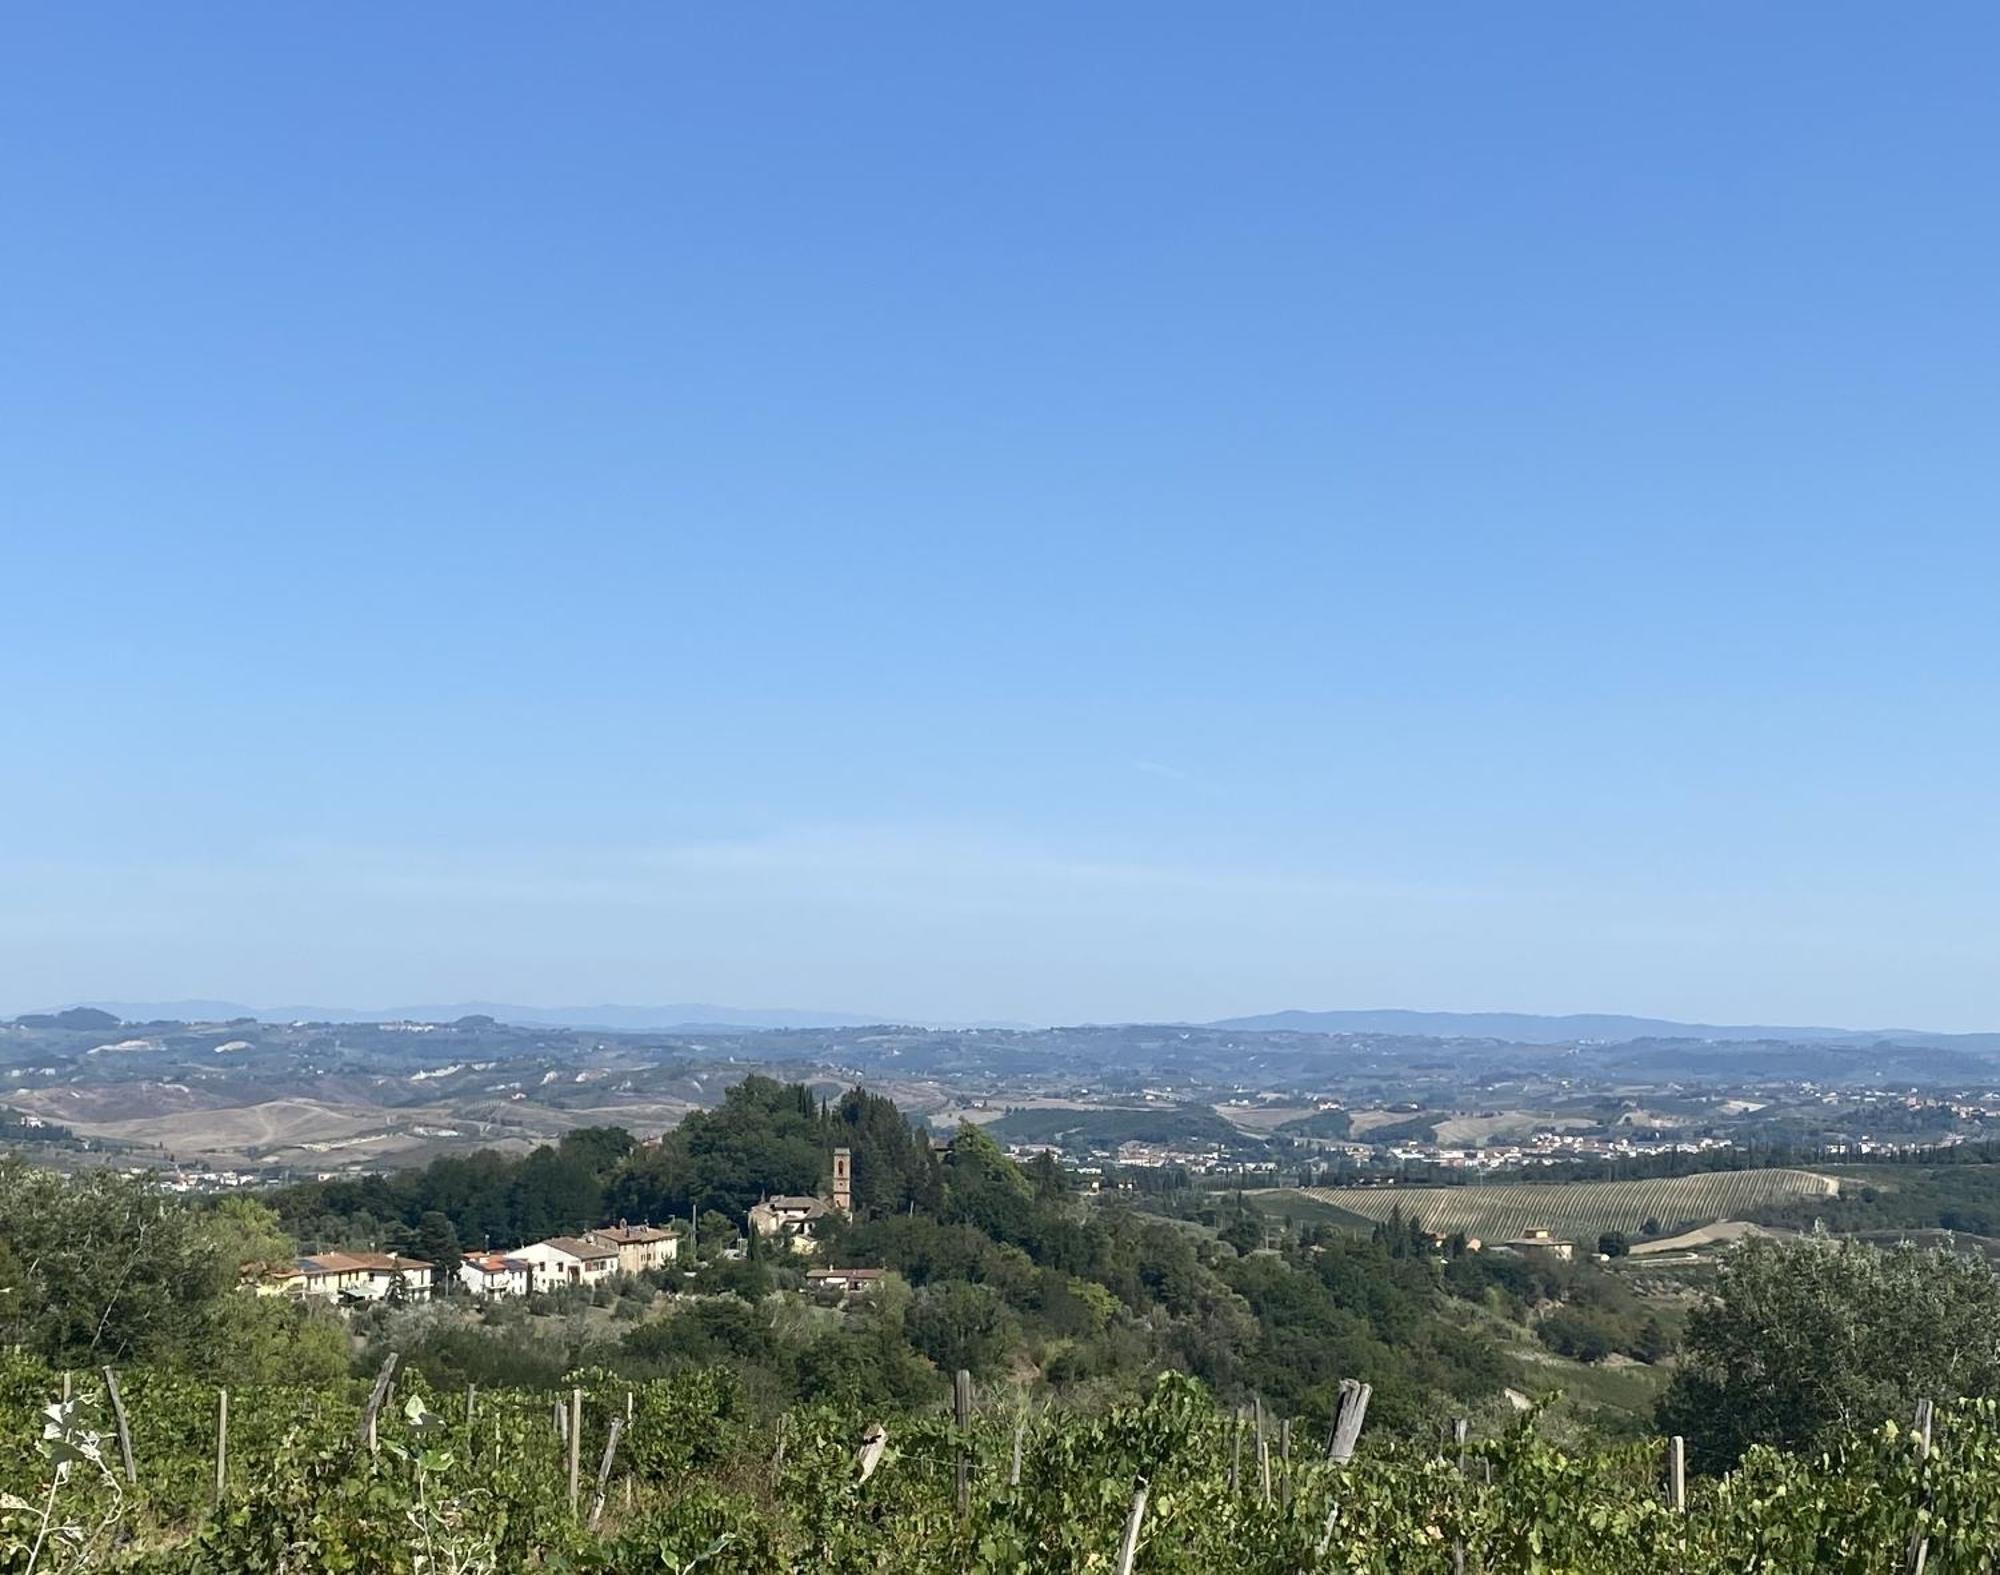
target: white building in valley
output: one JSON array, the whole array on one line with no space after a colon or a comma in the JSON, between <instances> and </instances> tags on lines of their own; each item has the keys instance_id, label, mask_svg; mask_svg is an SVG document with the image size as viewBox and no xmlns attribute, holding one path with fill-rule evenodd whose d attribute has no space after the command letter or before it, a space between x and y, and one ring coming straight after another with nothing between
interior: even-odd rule
<instances>
[{"instance_id":1,"label":"white building in valley","mask_svg":"<svg viewBox=\"0 0 2000 1575\"><path fill-rule=\"evenodd\" d=\"M530 1264L530 1290L541 1292L575 1286L594 1286L610 1278L619 1268L619 1248L613 1245L576 1237L556 1237L524 1247L509 1255Z\"/></svg>"},{"instance_id":2,"label":"white building in valley","mask_svg":"<svg viewBox=\"0 0 2000 1575\"><path fill-rule=\"evenodd\" d=\"M465 1255L460 1264L458 1278L467 1293L475 1297L526 1295L531 1287L533 1264L517 1254L479 1253Z\"/></svg>"}]
</instances>

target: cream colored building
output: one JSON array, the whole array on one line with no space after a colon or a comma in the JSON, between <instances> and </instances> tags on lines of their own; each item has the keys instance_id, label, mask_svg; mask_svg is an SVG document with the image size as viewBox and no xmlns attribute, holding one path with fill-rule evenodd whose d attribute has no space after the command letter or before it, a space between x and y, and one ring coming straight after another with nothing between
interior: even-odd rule
<instances>
[{"instance_id":1,"label":"cream colored building","mask_svg":"<svg viewBox=\"0 0 2000 1575\"><path fill-rule=\"evenodd\" d=\"M621 1221L618 1225L605 1227L585 1233L585 1240L617 1248L619 1272L634 1274L664 1267L676 1261L679 1253L679 1239L673 1232L649 1225L631 1226Z\"/></svg>"},{"instance_id":2,"label":"cream colored building","mask_svg":"<svg viewBox=\"0 0 2000 1575\"><path fill-rule=\"evenodd\" d=\"M769 1198L750 1209L748 1218L751 1227L760 1237L781 1239L791 1252L810 1253L817 1249L816 1232L819 1224L829 1213L830 1207L824 1200L814 1197L780 1195Z\"/></svg>"},{"instance_id":3,"label":"cream colored building","mask_svg":"<svg viewBox=\"0 0 2000 1575\"><path fill-rule=\"evenodd\" d=\"M394 1254L331 1252L299 1257L292 1265L272 1272L258 1286L260 1294L286 1295L348 1302L389 1300L399 1285L402 1294L411 1300L426 1300L432 1295L434 1266L427 1262Z\"/></svg>"}]
</instances>

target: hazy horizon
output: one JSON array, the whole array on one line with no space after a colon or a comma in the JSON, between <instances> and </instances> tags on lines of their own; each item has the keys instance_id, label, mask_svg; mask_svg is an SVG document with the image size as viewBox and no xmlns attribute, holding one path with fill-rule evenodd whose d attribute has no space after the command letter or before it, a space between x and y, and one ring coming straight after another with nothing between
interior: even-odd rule
<instances>
[{"instance_id":1,"label":"hazy horizon","mask_svg":"<svg viewBox=\"0 0 2000 1575\"><path fill-rule=\"evenodd\" d=\"M144 1001L100 995L19 1007L0 1002L0 1021L83 1006L116 1013L126 1022L164 1020L211 1021L246 1015L265 1020L363 1021L402 1020L445 1022L466 1015L488 1014L517 1024L646 1031L668 1028L829 1028L889 1025L1023 1030L1101 1026L1218 1026L1291 1017L1461 1019L1471 1023L1513 1018L1536 1023L1655 1023L1693 1030L1710 1029L1737 1033L1750 1028L1811 1035L1883 1032L1937 1034L2000 1032L1994 1028L1944 1029L1921 1023L1861 1024L1757 1018L1728 1022L1693 1017L1632 1013L1611 1009L1547 1012L1500 1007L1451 1010L1419 1006L1366 1007L1292 1006L1214 1017L1171 1017L1143 1014L1107 1019L1052 1020L946 1017L899 1012L872 1012L782 1004L749 1005L718 1002L528 1002L472 997L455 1001L421 1000L358 1002L254 1002L225 997L178 997ZM1460 1030L1477 1038L1489 1030L1470 1026ZM1432 1029L1417 1023L1407 1031L1420 1034Z\"/></svg>"},{"instance_id":2,"label":"hazy horizon","mask_svg":"<svg viewBox=\"0 0 2000 1575\"><path fill-rule=\"evenodd\" d=\"M1183 4L561 14L507 0L370 19L275 8L205 17L131 4L22 10L0 58L0 194L24 225L0 308L0 575L8 744L0 769L0 999L712 1001L955 1021L1209 1020L1322 1002L1969 1031L2000 1026L1996 697L1998 215L1984 197L1996 12L1734 8L1249 12Z\"/></svg>"}]
</instances>

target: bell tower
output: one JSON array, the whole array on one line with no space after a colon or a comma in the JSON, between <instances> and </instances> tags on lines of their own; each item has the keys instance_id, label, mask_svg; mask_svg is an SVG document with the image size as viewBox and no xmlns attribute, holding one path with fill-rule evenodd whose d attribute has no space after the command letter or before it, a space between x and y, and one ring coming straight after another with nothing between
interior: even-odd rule
<instances>
[{"instance_id":1,"label":"bell tower","mask_svg":"<svg viewBox=\"0 0 2000 1575\"><path fill-rule=\"evenodd\" d=\"M844 1213L852 1213L851 1180L851 1151L844 1147L834 1149L832 1159L832 1202L834 1207Z\"/></svg>"}]
</instances>

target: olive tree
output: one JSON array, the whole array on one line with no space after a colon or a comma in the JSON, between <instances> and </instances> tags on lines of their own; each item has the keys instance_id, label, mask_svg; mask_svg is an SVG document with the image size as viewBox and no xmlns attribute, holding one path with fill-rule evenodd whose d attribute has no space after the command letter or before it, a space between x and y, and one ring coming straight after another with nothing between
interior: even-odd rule
<instances>
[{"instance_id":1,"label":"olive tree","mask_svg":"<svg viewBox=\"0 0 2000 1575\"><path fill-rule=\"evenodd\" d=\"M1904 1243L1885 1250L1817 1234L1792 1241L1750 1240L1726 1259L1712 1298L1689 1317L1682 1361L1658 1407L1662 1431L1686 1436L1692 1458L1705 1469L1726 1468L1757 1442L1804 1449L1825 1445L1841 1430L1867 1430L1892 1417L1906 1418L1918 1397L1937 1400L2000 1393L2000 1281L1982 1258Z\"/></svg>"}]
</instances>

